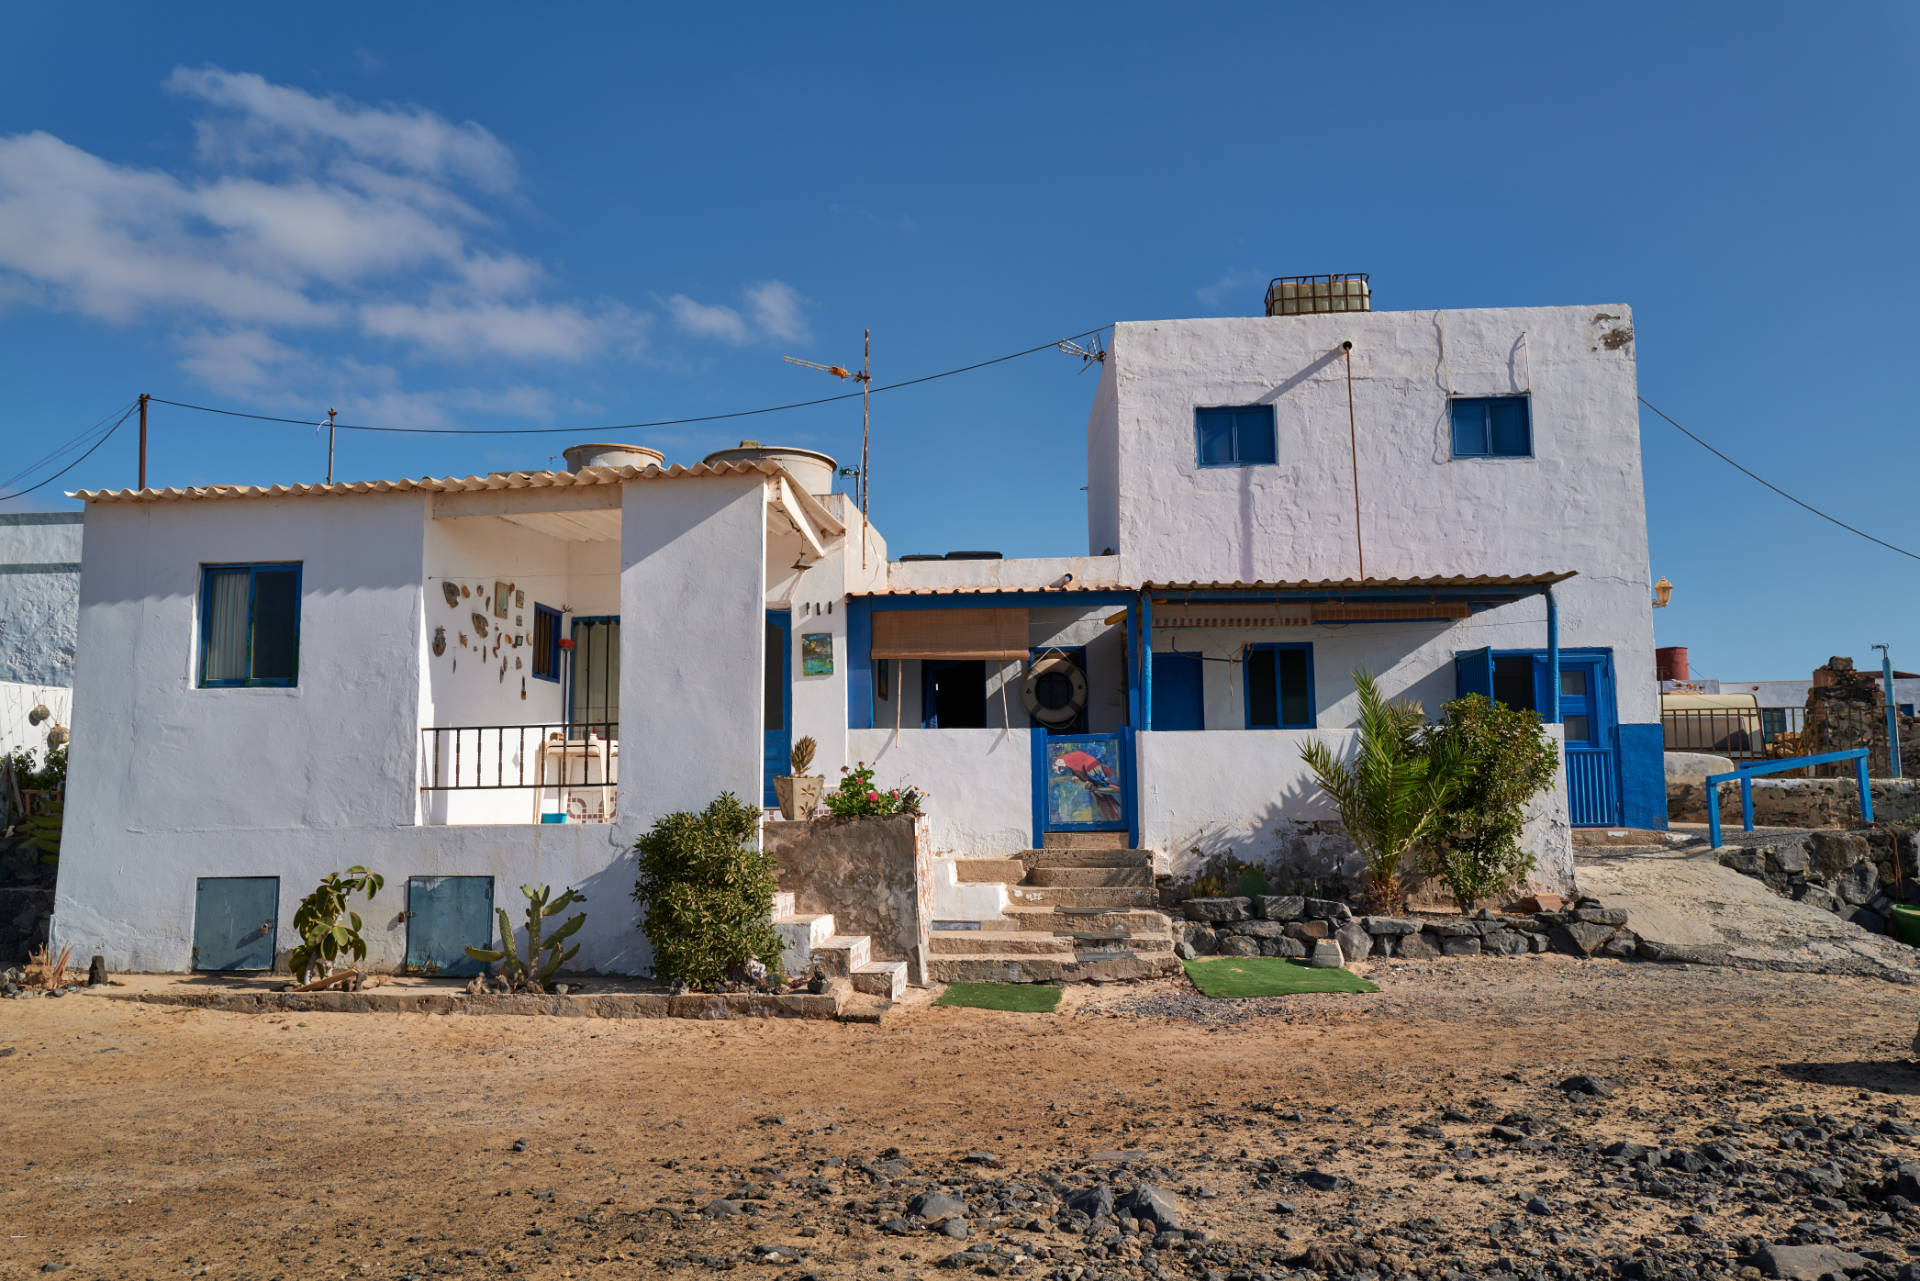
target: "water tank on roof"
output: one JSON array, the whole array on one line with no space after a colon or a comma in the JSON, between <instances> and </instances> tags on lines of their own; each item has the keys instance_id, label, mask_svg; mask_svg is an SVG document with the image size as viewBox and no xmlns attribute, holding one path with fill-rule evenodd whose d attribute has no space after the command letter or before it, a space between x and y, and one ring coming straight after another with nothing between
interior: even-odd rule
<instances>
[{"instance_id":1,"label":"water tank on roof","mask_svg":"<svg viewBox=\"0 0 1920 1281\"><path fill-rule=\"evenodd\" d=\"M756 441L742 441L739 447L715 451L702 460L710 464L724 462L772 462L784 468L806 493L821 495L831 493L837 473L837 461L824 453L797 447L765 446Z\"/></svg>"},{"instance_id":2,"label":"water tank on roof","mask_svg":"<svg viewBox=\"0 0 1920 1281\"><path fill-rule=\"evenodd\" d=\"M664 455L659 451L644 446L622 443L584 443L567 447L562 451L569 471L576 472L592 467L615 467L624 466L643 467L664 465Z\"/></svg>"}]
</instances>

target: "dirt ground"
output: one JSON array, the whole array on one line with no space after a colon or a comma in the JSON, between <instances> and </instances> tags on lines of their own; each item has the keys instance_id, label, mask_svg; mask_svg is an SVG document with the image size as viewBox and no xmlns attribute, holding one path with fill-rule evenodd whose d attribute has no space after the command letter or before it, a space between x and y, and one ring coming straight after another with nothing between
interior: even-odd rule
<instances>
[{"instance_id":1,"label":"dirt ground","mask_svg":"<svg viewBox=\"0 0 1920 1281\"><path fill-rule=\"evenodd\" d=\"M1183 980L1072 990L1053 1016L931 1008L920 993L879 1027L780 1021L699 1022L406 1015L240 1015L146 1006L91 995L1 1003L0 1276L63 1271L75 1278L695 1275L742 1265L774 1277L932 1276L964 1243L899 1217L910 1192L941 1187L969 1198L973 1224L955 1265L1031 1276L1260 1275L1314 1245L1372 1248L1377 1272L1440 1275L1445 1268L1604 1275L1683 1239L1732 1277L1755 1240L1822 1239L1869 1252L1890 1277L1920 1233L1920 1212L1865 1203L1851 1191L1797 1201L1774 1165L1827 1155L1779 1126L1805 1120L1859 1170L1917 1157L1920 1079L1912 1054L1920 991L1875 980L1546 957L1375 964L1380 994L1206 1003ZM1150 1179L1176 1199L1187 1241L1073 1230L1021 1201L1109 1180L1119 1190ZM1748 1180L1718 1185L1613 1177L1598 1150L1615 1139L1675 1149L1718 1133L1745 1137ZM1576 1072L1619 1082L1611 1097L1568 1096L1557 1085Z\"/></svg>"}]
</instances>

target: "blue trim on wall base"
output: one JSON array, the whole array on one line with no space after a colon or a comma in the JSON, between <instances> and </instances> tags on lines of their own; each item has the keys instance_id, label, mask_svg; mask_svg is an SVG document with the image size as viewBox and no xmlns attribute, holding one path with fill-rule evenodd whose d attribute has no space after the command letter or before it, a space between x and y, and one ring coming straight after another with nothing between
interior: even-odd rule
<instances>
[{"instance_id":1,"label":"blue trim on wall base","mask_svg":"<svg viewBox=\"0 0 1920 1281\"><path fill-rule=\"evenodd\" d=\"M1666 831L1668 820L1662 725L1656 724L1622 724L1618 726L1619 762L1624 827Z\"/></svg>"}]
</instances>

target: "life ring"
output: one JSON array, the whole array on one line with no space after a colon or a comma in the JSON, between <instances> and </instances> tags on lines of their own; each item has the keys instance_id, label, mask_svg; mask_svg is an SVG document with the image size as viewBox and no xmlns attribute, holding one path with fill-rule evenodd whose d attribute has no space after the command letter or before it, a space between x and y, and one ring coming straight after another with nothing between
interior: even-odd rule
<instances>
[{"instance_id":1,"label":"life ring","mask_svg":"<svg viewBox=\"0 0 1920 1281\"><path fill-rule=\"evenodd\" d=\"M1047 729L1064 729L1074 724L1086 708L1088 691L1085 675L1078 663L1057 652L1032 662L1023 684L1023 702L1033 723ZM1064 678L1065 685L1063 702L1061 682Z\"/></svg>"}]
</instances>

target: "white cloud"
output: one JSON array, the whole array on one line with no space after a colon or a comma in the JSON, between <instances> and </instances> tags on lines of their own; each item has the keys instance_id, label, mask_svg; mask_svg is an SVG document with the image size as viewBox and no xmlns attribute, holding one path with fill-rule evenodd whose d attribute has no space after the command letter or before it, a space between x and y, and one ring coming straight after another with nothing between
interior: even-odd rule
<instances>
[{"instance_id":1,"label":"white cloud","mask_svg":"<svg viewBox=\"0 0 1920 1281\"><path fill-rule=\"evenodd\" d=\"M743 344L749 340L750 334L746 322L738 311L730 306L702 304L683 294L676 294L664 300L677 325L687 332L699 337L717 338L735 344Z\"/></svg>"},{"instance_id":2,"label":"white cloud","mask_svg":"<svg viewBox=\"0 0 1920 1281\"><path fill-rule=\"evenodd\" d=\"M514 184L518 175L511 152L485 128L471 121L457 125L419 106L368 107L337 95L324 99L297 88L272 84L257 74L231 72L208 66L199 68L176 67L165 84L171 91L236 113L237 119L199 121L201 145L208 153L247 156L281 153L290 144L334 143L363 159L442 179L464 179L490 191L504 191Z\"/></svg>"},{"instance_id":3,"label":"white cloud","mask_svg":"<svg viewBox=\"0 0 1920 1281\"><path fill-rule=\"evenodd\" d=\"M802 313L804 300L792 286L775 279L753 285L746 292L756 327L771 338L793 342L806 341L810 335Z\"/></svg>"},{"instance_id":4,"label":"white cloud","mask_svg":"<svg viewBox=\"0 0 1920 1281\"><path fill-rule=\"evenodd\" d=\"M208 385L225 390L247 391L262 389L283 376L291 367L309 364L306 354L290 348L260 330L245 329L224 331L195 330L182 335L179 340L186 354L180 365Z\"/></svg>"},{"instance_id":5,"label":"white cloud","mask_svg":"<svg viewBox=\"0 0 1920 1281\"><path fill-rule=\"evenodd\" d=\"M360 311L361 328L372 336L408 341L451 357L485 351L515 358L546 358L574 362L597 353L613 338L636 332L641 322L629 313L612 307L592 317L575 305L513 304L494 302L466 303L441 301L426 304L394 303L367 304Z\"/></svg>"}]
</instances>

